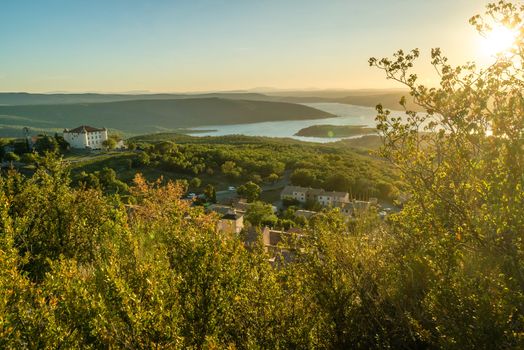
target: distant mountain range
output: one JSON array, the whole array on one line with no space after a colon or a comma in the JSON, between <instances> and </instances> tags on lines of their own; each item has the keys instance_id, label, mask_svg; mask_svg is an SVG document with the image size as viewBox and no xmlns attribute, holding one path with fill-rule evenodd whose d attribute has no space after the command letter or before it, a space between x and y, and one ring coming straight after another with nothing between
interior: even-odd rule
<instances>
[{"instance_id":1,"label":"distant mountain range","mask_svg":"<svg viewBox=\"0 0 524 350\"><path fill-rule=\"evenodd\" d=\"M407 95L407 91L391 90L322 90L320 91L269 91L265 93L247 92L222 92L199 94L104 94L93 93L77 94L60 93L48 94L18 93L0 93L0 136L21 136L23 127L30 127L33 132L54 132L84 124L103 126L129 134L135 134L174 130L202 126L261 122L268 121L316 119L334 117L331 114L299 103L332 102L374 107L379 103L390 109L400 109L398 102L402 96Z\"/></svg>"},{"instance_id":2,"label":"distant mountain range","mask_svg":"<svg viewBox=\"0 0 524 350\"><path fill-rule=\"evenodd\" d=\"M375 90L333 90L269 91L262 93L249 91L204 93L196 94L176 94L172 93L152 94L110 94L88 93L76 93L72 94L66 93L39 94L31 93L0 93L0 105L30 105L53 104L92 103L112 102L138 100L160 100L214 98L241 100L300 103L334 102L373 107L380 103L391 109L400 109L399 101L402 96L410 97L406 90L392 89L377 89Z\"/></svg>"},{"instance_id":3,"label":"distant mountain range","mask_svg":"<svg viewBox=\"0 0 524 350\"><path fill-rule=\"evenodd\" d=\"M254 93L219 93L197 94L110 94L88 93L71 94L63 93L44 94L24 93L0 93L0 106L13 105L33 105L56 104L94 103L96 103L142 100L166 100L196 98L219 98L240 100L267 100L265 95Z\"/></svg>"},{"instance_id":4,"label":"distant mountain range","mask_svg":"<svg viewBox=\"0 0 524 350\"><path fill-rule=\"evenodd\" d=\"M114 129L127 133L134 134L163 131L201 126L248 123L267 121L312 119L334 117L332 114L302 105L292 103L226 99L214 97L212 98L195 98L177 99L137 100L99 103L82 103L27 105L0 106L0 129L4 129L0 135L8 136L14 132L21 132L23 126L27 126L37 131L44 131L51 132L86 124Z\"/></svg>"}]
</instances>

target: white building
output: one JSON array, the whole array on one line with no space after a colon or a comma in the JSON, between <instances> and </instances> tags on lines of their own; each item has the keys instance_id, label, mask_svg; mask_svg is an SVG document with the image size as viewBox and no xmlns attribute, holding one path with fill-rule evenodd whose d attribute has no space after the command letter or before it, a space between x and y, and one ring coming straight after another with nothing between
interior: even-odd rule
<instances>
[{"instance_id":1,"label":"white building","mask_svg":"<svg viewBox=\"0 0 524 350\"><path fill-rule=\"evenodd\" d=\"M102 143L108 139L107 130L106 128L96 128L89 126L83 125L74 129L65 129L63 133L63 137L69 144L71 148L86 149L84 148L95 149L100 149L104 146Z\"/></svg>"},{"instance_id":2,"label":"white building","mask_svg":"<svg viewBox=\"0 0 524 350\"><path fill-rule=\"evenodd\" d=\"M339 206L346 203L349 203L349 194L346 192L339 192L333 191L331 192L323 192L317 196L316 200L323 206Z\"/></svg>"}]
</instances>

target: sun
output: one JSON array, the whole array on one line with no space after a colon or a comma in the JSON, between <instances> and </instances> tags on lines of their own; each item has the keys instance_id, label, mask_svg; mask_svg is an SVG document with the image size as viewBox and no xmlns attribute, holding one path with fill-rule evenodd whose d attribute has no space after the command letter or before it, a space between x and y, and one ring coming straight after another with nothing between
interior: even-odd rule
<instances>
[{"instance_id":1,"label":"sun","mask_svg":"<svg viewBox=\"0 0 524 350\"><path fill-rule=\"evenodd\" d=\"M509 52L515 45L518 34L516 31L502 25L499 25L492 28L492 30L488 32L482 41L482 51L487 55L492 56L496 56L508 54Z\"/></svg>"}]
</instances>

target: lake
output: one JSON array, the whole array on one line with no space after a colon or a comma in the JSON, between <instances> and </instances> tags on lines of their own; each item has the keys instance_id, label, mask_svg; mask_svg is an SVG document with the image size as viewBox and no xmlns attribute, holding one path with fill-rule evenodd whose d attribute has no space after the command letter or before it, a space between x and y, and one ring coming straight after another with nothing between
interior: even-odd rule
<instances>
[{"instance_id":1,"label":"lake","mask_svg":"<svg viewBox=\"0 0 524 350\"><path fill-rule=\"evenodd\" d=\"M369 127L376 127L375 118L377 113L375 108L337 103L304 103L304 105L328 112L337 116L333 118L328 118L305 120L281 121L228 125L214 125L191 128L194 130L213 130L191 135L196 136L220 136L238 134L249 136L261 136L270 137L291 138L303 141L324 143L338 141L345 138L332 138L308 137L294 136L300 129L311 126L320 124L341 125L361 125ZM349 138L355 138L361 136L353 136Z\"/></svg>"}]
</instances>

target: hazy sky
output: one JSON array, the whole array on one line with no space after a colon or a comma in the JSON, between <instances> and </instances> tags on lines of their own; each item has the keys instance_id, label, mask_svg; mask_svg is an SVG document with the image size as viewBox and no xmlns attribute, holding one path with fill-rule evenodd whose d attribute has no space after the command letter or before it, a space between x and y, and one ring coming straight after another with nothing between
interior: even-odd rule
<instances>
[{"instance_id":1,"label":"hazy sky","mask_svg":"<svg viewBox=\"0 0 524 350\"><path fill-rule=\"evenodd\" d=\"M441 47L454 63L479 59L477 35L468 23L469 17L480 12L488 1L478 0L196 0L0 0L0 91L103 91L107 92L140 91L199 91L245 89L257 87L296 88L376 88L397 86L384 79L382 73L368 67L367 61L370 56L387 56L399 48L408 49L418 47L428 52L430 47ZM430 68L423 66L421 73L428 73L426 82L431 83Z\"/></svg>"}]
</instances>

